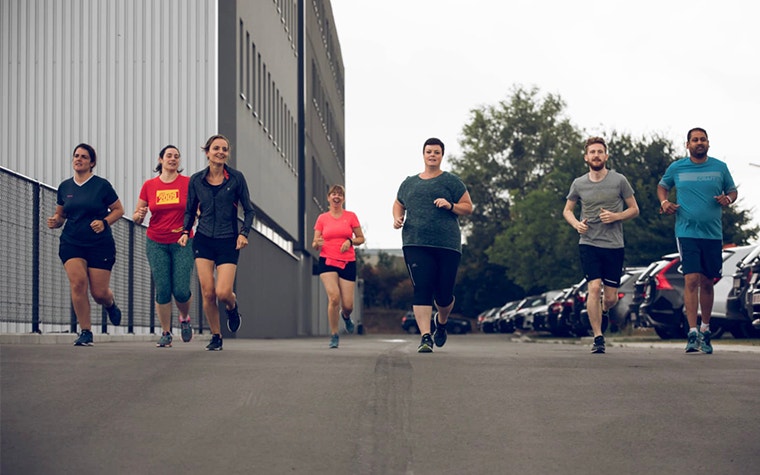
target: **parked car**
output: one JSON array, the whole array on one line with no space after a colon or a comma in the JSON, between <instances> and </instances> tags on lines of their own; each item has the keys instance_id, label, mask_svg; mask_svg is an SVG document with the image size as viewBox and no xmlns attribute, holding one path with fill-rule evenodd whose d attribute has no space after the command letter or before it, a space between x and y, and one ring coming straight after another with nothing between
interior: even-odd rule
<instances>
[{"instance_id":1,"label":"parked car","mask_svg":"<svg viewBox=\"0 0 760 475\"><path fill-rule=\"evenodd\" d=\"M548 323L549 306L554 300L564 292L564 290L552 290L544 293L544 303L532 309L532 328L536 331L545 331L549 330Z\"/></svg>"},{"instance_id":2,"label":"parked car","mask_svg":"<svg viewBox=\"0 0 760 475\"><path fill-rule=\"evenodd\" d=\"M732 334L738 337L750 337L755 338L760 337L760 329L753 326L753 321L759 317L753 316L756 312L760 314L760 292L757 286L757 276L760 271L760 245L757 245L754 250L747 255L737 264L737 268L733 276L733 284L726 301L726 322L731 322ZM758 310L754 309L753 299L758 300L757 304Z\"/></svg>"},{"instance_id":3,"label":"parked car","mask_svg":"<svg viewBox=\"0 0 760 475\"><path fill-rule=\"evenodd\" d=\"M481 331L485 333L492 333L499 332L498 325L499 317L502 311L506 311L511 309L515 307L520 301L511 301L506 303L502 307L497 307L484 316L483 321L481 325Z\"/></svg>"},{"instance_id":4,"label":"parked car","mask_svg":"<svg viewBox=\"0 0 760 475\"><path fill-rule=\"evenodd\" d=\"M635 327L649 327L649 322L640 314L640 307L646 296L647 288L650 282L650 278L675 258L679 256L676 252L664 256L659 260L653 262L639 275L634 284L634 289L631 302L629 307L629 311Z\"/></svg>"},{"instance_id":5,"label":"parked car","mask_svg":"<svg viewBox=\"0 0 760 475\"><path fill-rule=\"evenodd\" d=\"M524 299L515 301L508 302L503 306L499 310L494 317L493 326L495 332L506 333L514 332L514 328L513 323L510 319L511 314L515 312L524 301Z\"/></svg>"},{"instance_id":6,"label":"parked car","mask_svg":"<svg viewBox=\"0 0 760 475\"><path fill-rule=\"evenodd\" d=\"M651 275L645 288L645 297L640 307L640 313L646 318L648 323L662 339L679 338L685 338L688 331L688 323L685 316L683 296L684 278L681 268L680 257L677 256ZM722 277L715 281L713 310L710 325L713 338L720 338L726 329L733 330L733 323L726 320L726 303L730 287L733 285L733 276L737 263L753 250L755 246L742 246L723 249L723 260Z\"/></svg>"},{"instance_id":7,"label":"parked car","mask_svg":"<svg viewBox=\"0 0 760 475\"><path fill-rule=\"evenodd\" d=\"M533 311L538 307L546 304L546 298L542 295L536 295L525 298L514 312L509 313L505 318L505 323L511 328L511 332L518 330L523 330L527 328L532 328L533 318Z\"/></svg>"},{"instance_id":8,"label":"parked car","mask_svg":"<svg viewBox=\"0 0 760 475\"><path fill-rule=\"evenodd\" d=\"M609 310L609 327L611 332L619 332L627 330L635 321L633 316L631 307L635 289L635 284L639 276L644 272L646 268L640 267L634 267L630 268L625 268L621 277L620 285L617 290L618 294L618 301L616 305Z\"/></svg>"},{"instance_id":9,"label":"parked car","mask_svg":"<svg viewBox=\"0 0 760 475\"><path fill-rule=\"evenodd\" d=\"M469 319L450 316L447 322L446 327L448 334L464 334L472 331L472 326ZM412 334L418 334L420 333L413 311L408 311L403 315L401 322L402 329L406 332ZM431 330L434 330L435 324L431 317Z\"/></svg>"},{"instance_id":10,"label":"parked car","mask_svg":"<svg viewBox=\"0 0 760 475\"><path fill-rule=\"evenodd\" d=\"M585 308L585 303L587 295L587 283L585 277L581 281L569 288L550 304L547 318L549 330L554 334L558 336L566 336L570 335L583 336L587 336L588 332L588 324L583 324L581 313Z\"/></svg>"},{"instance_id":11,"label":"parked car","mask_svg":"<svg viewBox=\"0 0 760 475\"><path fill-rule=\"evenodd\" d=\"M476 325L478 329L483 332L489 333L493 333L492 323L493 319L493 315L501 308L499 307L493 307L482 312L477 316L476 321ZM490 319L491 323L491 331L486 331L484 328L484 322Z\"/></svg>"}]
</instances>

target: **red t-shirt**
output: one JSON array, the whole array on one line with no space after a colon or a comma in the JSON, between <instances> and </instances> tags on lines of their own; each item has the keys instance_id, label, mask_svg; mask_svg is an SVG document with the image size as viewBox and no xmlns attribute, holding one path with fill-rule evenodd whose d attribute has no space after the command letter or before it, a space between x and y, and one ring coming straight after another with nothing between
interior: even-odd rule
<instances>
[{"instance_id":1,"label":"red t-shirt","mask_svg":"<svg viewBox=\"0 0 760 475\"><path fill-rule=\"evenodd\" d=\"M324 244L320 251L320 257L324 257L328 259L334 259L348 262L356 260L355 252L352 245L345 253L340 253L340 248L345 241L354 237L353 229L360 226L359 220L355 213L344 210L340 218L336 218L332 217L329 211L322 214L317 218L314 229L321 232L324 239Z\"/></svg>"},{"instance_id":2,"label":"red t-shirt","mask_svg":"<svg viewBox=\"0 0 760 475\"><path fill-rule=\"evenodd\" d=\"M139 195L139 199L146 201L151 214L146 236L156 242L164 244L177 243L183 228L184 214L187 201L189 177L180 174L176 179L169 183L165 183L158 177L147 180L143 185Z\"/></svg>"}]
</instances>

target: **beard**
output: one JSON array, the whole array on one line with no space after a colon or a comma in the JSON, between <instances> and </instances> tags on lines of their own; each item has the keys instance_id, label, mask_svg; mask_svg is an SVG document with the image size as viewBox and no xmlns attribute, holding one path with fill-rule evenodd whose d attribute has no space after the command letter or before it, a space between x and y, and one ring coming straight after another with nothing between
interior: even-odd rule
<instances>
[{"instance_id":1,"label":"beard","mask_svg":"<svg viewBox=\"0 0 760 475\"><path fill-rule=\"evenodd\" d=\"M693 149L695 150L690 154L695 158L700 159L706 158L708 151L706 147L701 147Z\"/></svg>"},{"instance_id":2,"label":"beard","mask_svg":"<svg viewBox=\"0 0 760 475\"><path fill-rule=\"evenodd\" d=\"M600 171L605 168L605 164L603 163L595 164L597 163L589 163L589 167L594 171Z\"/></svg>"}]
</instances>

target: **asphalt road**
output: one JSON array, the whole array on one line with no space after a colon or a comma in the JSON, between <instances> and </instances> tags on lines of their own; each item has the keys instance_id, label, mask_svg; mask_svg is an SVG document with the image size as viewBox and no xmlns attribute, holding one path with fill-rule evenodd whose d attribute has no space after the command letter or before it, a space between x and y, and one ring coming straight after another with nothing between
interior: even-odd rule
<instances>
[{"instance_id":1,"label":"asphalt road","mask_svg":"<svg viewBox=\"0 0 760 475\"><path fill-rule=\"evenodd\" d=\"M224 352L203 352L204 341L176 342L172 349L157 349L152 342L110 342L83 349L63 344L41 345L7 344L0 347L0 471L3 475L62 474L551 474L756 474L760 465L760 356L757 352L725 351L718 345L713 355L685 355L680 347L610 347L605 355L590 355L588 346L525 342L502 335L451 335L446 346L430 354L416 354L418 336L343 336L338 350L328 350L326 338L275 340L225 340Z\"/></svg>"}]
</instances>

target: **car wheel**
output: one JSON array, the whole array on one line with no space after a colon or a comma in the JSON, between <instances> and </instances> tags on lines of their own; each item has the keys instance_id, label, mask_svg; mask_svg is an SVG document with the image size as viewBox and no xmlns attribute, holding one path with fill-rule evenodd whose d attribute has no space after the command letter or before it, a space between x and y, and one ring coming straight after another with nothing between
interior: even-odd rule
<instances>
[{"instance_id":1,"label":"car wheel","mask_svg":"<svg viewBox=\"0 0 760 475\"><path fill-rule=\"evenodd\" d=\"M666 340L672 339L676 336L675 333L677 332L670 328L664 327L655 327L655 332L661 339Z\"/></svg>"}]
</instances>

